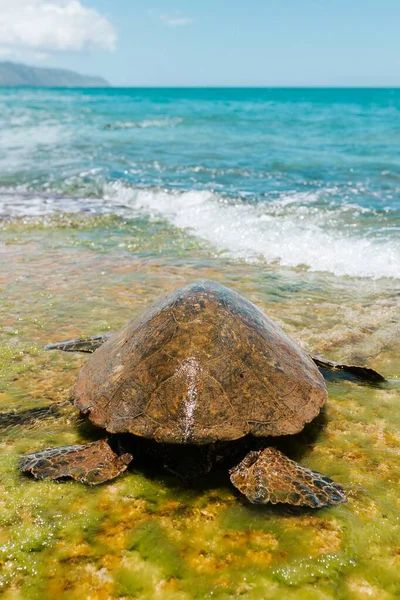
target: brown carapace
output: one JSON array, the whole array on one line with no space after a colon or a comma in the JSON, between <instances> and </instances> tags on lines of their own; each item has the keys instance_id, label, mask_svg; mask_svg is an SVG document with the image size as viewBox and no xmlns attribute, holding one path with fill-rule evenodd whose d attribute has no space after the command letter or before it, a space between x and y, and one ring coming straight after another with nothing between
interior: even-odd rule
<instances>
[{"instance_id":1,"label":"brown carapace","mask_svg":"<svg viewBox=\"0 0 400 600\"><path fill-rule=\"evenodd\" d=\"M296 463L271 446L271 438L300 432L304 426L318 415L327 398L325 382L313 360L271 320L238 293L214 282L202 281L177 290L157 301L143 315L133 320L111 337L96 336L85 341L74 340L48 346L68 350L85 350L98 348L80 372L71 393L76 406L94 424L110 434L125 434L155 440L167 453L169 445L205 446L211 451L214 445L250 436L265 439L264 449L249 452L230 473L232 483L254 503L278 502L315 507L333 505L346 501L345 492L339 484ZM105 440L89 444L47 450L22 457L20 468L38 478L59 478L68 476L93 485L109 480L125 471L132 457L129 453L118 455Z\"/></svg>"}]
</instances>

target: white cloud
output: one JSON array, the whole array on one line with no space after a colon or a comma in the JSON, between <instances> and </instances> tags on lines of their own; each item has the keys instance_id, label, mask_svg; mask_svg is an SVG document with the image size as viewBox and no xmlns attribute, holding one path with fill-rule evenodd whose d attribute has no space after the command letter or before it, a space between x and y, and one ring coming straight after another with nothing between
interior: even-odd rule
<instances>
[{"instance_id":1,"label":"white cloud","mask_svg":"<svg viewBox=\"0 0 400 600\"><path fill-rule=\"evenodd\" d=\"M169 26L183 26L191 23L194 21L193 18L185 16L179 11L174 14L165 14L159 15L161 21L165 24Z\"/></svg>"},{"instance_id":2,"label":"white cloud","mask_svg":"<svg viewBox=\"0 0 400 600\"><path fill-rule=\"evenodd\" d=\"M69 51L77 52L94 47L102 48L110 51L115 48L116 40L116 34L110 22L102 15L94 9L87 8L81 4L80 0L0 0L0 55L7 56L17 56L29 52L31 56L42 56L47 53Z\"/></svg>"}]
</instances>

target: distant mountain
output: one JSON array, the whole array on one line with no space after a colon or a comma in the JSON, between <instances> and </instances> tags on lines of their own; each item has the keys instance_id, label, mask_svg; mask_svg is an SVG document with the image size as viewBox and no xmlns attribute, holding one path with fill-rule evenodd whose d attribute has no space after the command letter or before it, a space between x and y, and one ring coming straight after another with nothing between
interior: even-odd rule
<instances>
[{"instance_id":1,"label":"distant mountain","mask_svg":"<svg viewBox=\"0 0 400 600\"><path fill-rule=\"evenodd\" d=\"M0 62L0 87L11 86L55 87L109 87L110 85L106 80L100 77L95 77L82 75L72 71L62 69L33 67L18 63L6 61L7 62Z\"/></svg>"}]
</instances>

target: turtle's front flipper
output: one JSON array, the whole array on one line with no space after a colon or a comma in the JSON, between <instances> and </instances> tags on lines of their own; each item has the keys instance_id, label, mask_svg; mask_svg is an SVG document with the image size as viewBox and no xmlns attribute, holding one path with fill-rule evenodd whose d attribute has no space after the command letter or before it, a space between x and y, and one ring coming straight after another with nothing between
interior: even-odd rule
<instances>
[{"instance_id":1,"label":"turtle's front flipper","mask_svg":"<svg viewBox=\"0 0 400 600\"><path fill-rule=\"evenodd\" d=\"M319 368L345 373L349 374L351 379L355 378L364 381L372 383L382 383L386 381L384 377L376 371L370 368L353 365L348 365L337 363L319 356L311 356L312 359Z\"/></svg>"},{"instance_id":2,"label":"turtle's front flipper","mask_svg":"<svg viewBox=\"0 0 400 600\"><path fill-rule=\"evenodd\" d=\"M230 478L232 482L252 503L263 504L270 502L274 504L279 503L286 503L298 506L305 506L316 508L338 504L346 501L346 494L341 486L322 474L310 470L293 461L274 448L268 447L263 450L250 452L237 466L230 470Z\"/></svg>"},{"instance_id":3,"label":"turtle's front flipper","mask_svg":"<svg viewBox=\"0 0 400 600\"><path fill-rule=\"evenodd\" d=\"M114 478L126 470L133 457L129 454L116 455L105 440L101 440L84 445L76 445L47 449L38 453L26 455L21 459L19 466L21 471L25 473L31 473L37 479L49 478L54 479L69 477L90 485L96 485Z\"/></svg>"},{"instance_id":4,"label":"turtle's front flipper","mask_svg":"<svg viewBox=\"0 0 400 600\"><path fill-rule=\"evenodd\" d=\"M45 350L60 350L68 352L79 352L92 353L108 339L112 334L103 334L82 338L78 338L70 340L47 344L44 347Z\"/></svg>"}]
</instances>

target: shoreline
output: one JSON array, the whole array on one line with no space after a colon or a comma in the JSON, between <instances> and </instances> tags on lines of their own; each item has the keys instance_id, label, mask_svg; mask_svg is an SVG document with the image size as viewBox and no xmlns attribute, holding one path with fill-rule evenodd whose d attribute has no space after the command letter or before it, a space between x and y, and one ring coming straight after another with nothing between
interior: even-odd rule
<instances>
[{"instance_id":1,"label":"shoreline","mask_svg":"<svg viewBox=\"0 0 400 600\"><path fill-rule=\"evenodd\" d=\"M95 594L100 598L157 593L159 598L205 598L212 590L214 598L236 597L238 589L247 598L301 598L343 597L358 600L363 590L378 600L389 590L399 590L394 542L400 535L398 520L399 474L394 457L400 454L400 425L395 399L398 394L399 340L392 327L400 304L393 287L369 282L355 290L353 281L304 272L289 274L215 256L178 232L168 248L163 227L149 235L147 224L135 225L108 217L92 217L85 221L69 215L67 224L56 220L43 227L18 221L0 230L6 260L1 262L0 275L3 297L3 339L0 345L0 370L4 377L0 392L0 412L61 406L56 413L2 431L0 447L2 514L6 524L2 550L8 564L0 582L6 593L31 594L45 598L66 593ZM19 454L54 445L84 442L89 435L67 401L69 389L86 356L43 352L42 345L47 342L116 329L163 292L201 278L211 278L237 289L274 319L305 348L335 359L353 359L373 367L389 377L389 384L378 389L347 382L329 382L326 421L312 445L304 444L304 464L344 482L349 498L349 504L311 514L264 507L263 511L239 502L235 494L217 476L203 489L188 489L161 472L150 476L136 470L105 486L90 490L76 483L35 482L18 474L17 463Z\"/></svg>"}]
</instances>

